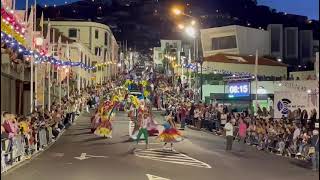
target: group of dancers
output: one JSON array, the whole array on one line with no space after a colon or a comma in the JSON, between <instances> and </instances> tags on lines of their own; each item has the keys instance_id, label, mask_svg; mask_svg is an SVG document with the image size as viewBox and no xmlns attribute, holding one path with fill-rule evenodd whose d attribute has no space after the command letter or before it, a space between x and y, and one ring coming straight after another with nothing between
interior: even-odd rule
<instances>
[{"instance_id":1,"label":"group of dancers","mask_svg":"<svg viewBox=\"0 0 320 180\"><path fill-rule=\"evenodd\" d=\"M91 132L100 137L112 138L112 123L115 119L115 111L121 104L125 103L125 109L128 113L128 116L133 123L134 123L134 127L132 133L136 135L134 140L137 145L143 136L146 146L147 150L149 142L148 140L150 135L157 135L156 139L159 141L164 143L164 149L168 143L170 146L171 151L174 143L182 141L183 139L181 132L177 130L172 113L165 117L165 122L161 124L157 123L154 118L152 111L152 107L145 98L139 99L133 95L129 95L128 91L116 90L110 94L106 99L101 101L94 115L91 119Z\"/></svg>"}]
</instances>

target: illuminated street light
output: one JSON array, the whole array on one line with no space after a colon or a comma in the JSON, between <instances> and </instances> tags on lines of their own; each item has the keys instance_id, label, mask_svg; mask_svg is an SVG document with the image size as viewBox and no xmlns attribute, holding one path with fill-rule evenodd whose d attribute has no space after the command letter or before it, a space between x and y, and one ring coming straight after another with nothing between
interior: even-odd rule
<instances>
[{"instance_id":1,"label":"illuminated street light","mask_svg":"<svg viewBox=\"0 0 320 180\"><path fill-rule=\"evenodd\" d=\"M278 62L282 62L282 59L280 58L277 59Z\"/></svg>"},{"instance_id":2,"label":"illuminated street light","mask_svg":"<svg viewBox=\"0 0 320 180\"><path fill-rule=\"evenodd\" d=\"M184 29L186 27L182 24L179 24L178 27L180 30Z\"/></svg>"},{"instance_id":3,"label":"illuminated street light","mask_svg":"<svg viewBox=\"0 0 320 180\"><path fill-rule=\"evenodd\" d=\"M192 19L191 24L193 27L196 23L196 21L194 20L193 21Z\"/></svg>"},{"instance_id":4,"label":"illuminated street light","mask_svg":"<svg viewBox=\"0 0 320 180\"><path fill-rule=\"evenodd\" d=\"M175 15L181 15L182 13L182 11L176 8L175 8L172 10Z\"/></svg>"},{"instance_id":5,"label":"illuminated street light","mask_svg":"<svg viewBox=\"0 0 320 180\"><path fill-rule=\"evenodd\" d=\"M185 30L188 35L193 38L196 36L196 30L192 27L190 26L185 29L187 30Z\"/></svg>"}]
</instances>

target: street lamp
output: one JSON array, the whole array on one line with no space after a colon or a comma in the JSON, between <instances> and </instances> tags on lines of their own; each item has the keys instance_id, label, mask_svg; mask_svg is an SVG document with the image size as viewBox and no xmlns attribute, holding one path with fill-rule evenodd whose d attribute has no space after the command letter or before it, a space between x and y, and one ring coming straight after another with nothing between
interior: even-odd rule
<instances>
[{"instance_id":1,"label":"street lamp","mask_svg":"<svg viewBox=\"0 0 320 180\"><path fill-rule=\"evenodd\" d=\"M181 31L182 30L186 27L182 24L179 24L178 27Z\"/></svg>"},{"instance_id":2,"label":"street lamp","mask_svg":"<svg viewBox=\"0 0 320 180\"><path fill-rule=\"evenodd\" d=\"M177 8L173 8L172 11L175 15L179 15L183 14L181 10Z\"/></svg>"},{"instance_id":3,"label":"street lamp","mask_svg":"<svg viewBox=\"0 0 320 180\"><path fill-rule=\"evenodd\" d=\"M196 31L194 27L190 26L188 26L185 30L185 31L187 34L189 36L193 38L197 37L196 36Z\"/></svg>"}]
</instances>

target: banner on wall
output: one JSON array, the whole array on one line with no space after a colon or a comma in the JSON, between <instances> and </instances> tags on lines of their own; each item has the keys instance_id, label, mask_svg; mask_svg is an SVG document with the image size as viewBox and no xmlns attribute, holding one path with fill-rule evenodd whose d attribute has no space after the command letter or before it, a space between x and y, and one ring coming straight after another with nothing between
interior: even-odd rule
<instances>
[{"instance_id":1,"label":"banner on wall","mask_svg":"<svg viewBox=\"0 0 320 180\"><path fill-rule=\"evenodd\" d=\"M298 91L290 92L284 91L286 92L275 92L274 95L274 117L277 118L281 118L283 115L286 116L288 115L288 110L293 111L299 108L302 110L307 110L309 117L310 115L311 110L316 109L318 112L319 106L319 94L317 93L310 93ZM318 118L319 116L319 111L317 114Z\"/></svg>"},{"instance_id":2,"label":"banner on wall","mask_svg":"<svg viewBox=\"0 0 320 180\"><path fill-rule=\"evenodd\" d=\"M46 64L39 64L37 70L37 77L38 75L37 84L37 95L36 93L37 97L37 105L44 105L44 93L45 83L45 79L46 67L45 69Z\"/></svg>"}]
</instances>

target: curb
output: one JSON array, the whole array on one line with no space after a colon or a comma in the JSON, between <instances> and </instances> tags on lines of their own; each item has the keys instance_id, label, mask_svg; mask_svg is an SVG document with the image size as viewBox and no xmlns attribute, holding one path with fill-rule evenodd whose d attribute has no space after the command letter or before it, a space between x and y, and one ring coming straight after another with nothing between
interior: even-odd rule
<instances>
[{"instance_id":1,"label":"curb","mask_svg":"<svg viewBox=\"0 0 320 180\"><path fill-rule=\"evenodd\" d=\"M29 163L34 159L50 148L53 145L57 142L67 129L63 129L63 131L58 135L57 139L46 146L42 151L38 151L34 154L32 155L30 159L28 159L28 160L24 158L19 162L8 167L9 168L2 172L1 171L1 176L4 176L11 173L13 171ZM73 121L75 122L71 125L75 125L76 124L76 120L81 116L81 114Z\"/></svg>"}]
</instances>

